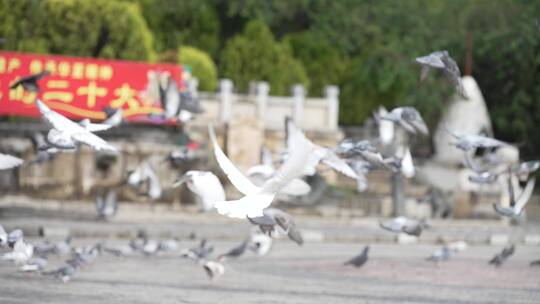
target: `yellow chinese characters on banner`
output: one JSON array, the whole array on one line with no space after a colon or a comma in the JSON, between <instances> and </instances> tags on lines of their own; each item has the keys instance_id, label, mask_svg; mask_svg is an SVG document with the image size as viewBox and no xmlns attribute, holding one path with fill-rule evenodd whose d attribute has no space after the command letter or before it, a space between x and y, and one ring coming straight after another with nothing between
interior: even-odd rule
<instances>
[{"instance_id":1,"label":"yellow chinese characters on banner","mask_svg":"<svg viewBox=\"0 0 540 304\"><path fill-rule=\"evenodd\" d=\"M137 121L139 116L145 116L149 113L162 113L163 111L159 97L149 92L149 88L155 88L159 83L151 83L157 79L148 75L168 74L176 81L179 88L183 87L181 66L175 65L158 65L132 62L31 54L11 52L0 52L0 84L2 88L0 96L0 115L37 116L38 112L34 105L35 98L40 98L52 108L71 118L82 118L101 119L105 118L104 108L122 108L128 120ZM25 91L21 86L10 90L12 84L23 77L47 70L50 74L39 81L39 93Z\"/></svg>"}]
</instances>

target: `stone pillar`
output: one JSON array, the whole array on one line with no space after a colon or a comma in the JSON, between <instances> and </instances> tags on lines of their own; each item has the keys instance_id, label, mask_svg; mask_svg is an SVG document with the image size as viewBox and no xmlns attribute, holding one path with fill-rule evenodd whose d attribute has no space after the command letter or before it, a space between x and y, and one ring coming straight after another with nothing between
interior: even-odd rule
<instances>
[{"instance_id":1,"label":"stone pillar","mask_svg":"<svg viewBox=\"0 0 540 304\"><path fill-rule=\"evenodd\" d=\"M293 103L293 109L292 118L295 124L299 127L301 127L302 118L303 114L303 110L305 98L305 90L302 84L297 84L292 87Z\"/></svg>"},{"instance_id":2,"label":"stone pillar","mask_svg":"<svg viewBox=\"0 0 540 304\"><path fill-rule=\"evenodd\" d=\"M391 187L393 206L393 216L405 216L405 199L404 195L405 193L403 176L399 173L392 173L391 178Z\"/></svg>"},{"instance_id":3,"label":"stone pillar","mask_svg":"<svg viewBox=\"0 0 540 304\"><path fill-rule=\"evenodd\" d=\"M197 97L198 91L199 80L195 77L191 77L188 81L187 84L188 93L189 92L191 93L193 97Z\"/></svg>"},{"instance_id":4,"label":"stone pillar","mask_svg":"<svg viewBox=\"0 0 540 304\"><path fill-rule=\"evenodd\" d=\"M258 118L261 122L265 123L265 115L267 107L268 98L270 87L268 83L269 82L262 81L257 83L256 90L256 98L257 112Z\"/></svg>"},{"instance_id":5,"label":"stone pillar","mask_svg":"<svg viewBox=\"0 0 540 304\"><path fill-rule=\"evenodd\" d=\"M221 79L219 83L219 97L220 101L219 114L219 119L221 123L227 123L230 121L232 114L232 100L233 82L229 79Z\"/></svg>"},{"instance_id":6,"label":"stone pillar","mask_svg":"<svg viewBox=\"0 0 540 304\"><path fill-rule=\"evenodd\" d=\"M331 130L335 130L338 128L339 110L339 88L334 85L330 85L325 87L325 95L327 103L327 127Z\"/></svg>"}]
</instances>

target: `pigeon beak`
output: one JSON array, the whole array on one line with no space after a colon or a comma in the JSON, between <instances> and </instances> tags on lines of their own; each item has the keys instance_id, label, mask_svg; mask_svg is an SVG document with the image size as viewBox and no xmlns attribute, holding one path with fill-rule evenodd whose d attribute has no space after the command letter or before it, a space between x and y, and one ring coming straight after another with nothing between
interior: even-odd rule
<instances>
[{"instance_id":1,"label":"pigeon beak","mask_svg":"<svg viewBox=\"0 0 540 304\"><path fill-rule=\"evenodd\" d=\"M188 178L184 176L172 184L172 187L175 188L179 187L180 186L184 183L188 181Z\"/></svg>"}]
</instances>

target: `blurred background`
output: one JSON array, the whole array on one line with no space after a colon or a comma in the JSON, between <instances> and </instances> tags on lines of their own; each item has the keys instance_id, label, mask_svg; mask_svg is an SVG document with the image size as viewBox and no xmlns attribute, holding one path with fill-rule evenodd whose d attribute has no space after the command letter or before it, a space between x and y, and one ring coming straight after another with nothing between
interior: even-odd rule
<instances>
[{"instance_id":1,"label":"blurred background","mask_svg":"<svg viewBox=\"0 0 540 304\"><path fill-rule=\"evenodd\" d=\"M540 194L537 186L522 214L515 210L506 218L494 211L494 203L503 209L533 188L540 164L540 155L540 0L27 0L0 0L0 159L15 155L18 167L0 170L0 225L0 247L9 243L0 259L34 267L30 270L16 270L11 263L0 263L0 302L85 303L156 303L263 302L272 303L487 303L537 303L539 298ZM381 160L351 159L350 166L366 180L352 179L321 165L314 174L295 181L307 190L302 193L279 193L272 206L286 210L287 233L273 240L247 220L230 219L215 212L213 202L241 197L216 163L207 128L212 124L225 154L256 183L271 177L287 154L285 121L290 118L315 143L332 149L367 139ZM83 126L109 128L96 134L120 152L99 151L83 145L64 154L42 150L49 129L34 104L37 97L47 106ZM485 178L464 162L464 153L451 144L454 140L447 130L491 137L511 144L492 149L475 149L470 158L493 171L488 182L471 180ZM445 49L458 64L465 96L460 96L445 73L433 69L424 81L420 81L421 67L414 59ZM411 134L381 118L387 111L405 106L417 108L429 128L429 135ZM20 271L33 271L54 276L66 283L80 265L84 266L72 284L63 285ZM42 72L38 88L11 87L23 77ZM41 254L52 263L40 266L31 258ZM411 157L415 167L402 170ZM359 162L377 163L367 169Z\"/></svg>"},{"instance_id":2,"label":"blurred background","mask_svg":"<svg viewBox=\"0 0 540 304\"><path fill-rule=\"evenodd\" d=\"M219 130L230 157L244 169L257 163L260 148L263 144L278 154L283 138L283 118L290 115L317 142L332 146L345 137L370 139L379 136L371 114L380 107L415 106L432 129L431 136L409 140L420 174L407 182L406 192L413 200L400 200L405 209L397 213L388 172L373 172L371 188L359 198L353 181L329 172L322 173L329 187L324 194L307 199L295 198L296 205L332 201L344 208L358 207L359 214L387 215L408 212L420 217L433 215L433 207L422 208L421 204L435 192L462 217L490 217L492 201L500 194L500 188L472 189L461 176L462 161L440 152L447 149L447 143L437 139L437 128L445 117L458 125L474 118L483 122L468 131L483 132L513 144L518 150L511 160L540 158L540 138L534 131L540 122L540 86L537 82L540 71L540 33L536 23L540 10L540 3L520 0L478 1L353 1L293 0L289 1L213 0L184 1L162 0L85 1L81 0L2 0L0 4L0 35L3 39L1 50L38 54L47 54L182 65L182 79L178 83L180 89L189 87L189 79L193 77L192 92L204 111L188 122L173 124L131 124L106 132L101 136L122 146L122 154L111 161L112 171L103 170L100 156L85 149L70 155L61 155L53 162L4 174L4 188L10 191L32 193L54 198L92 198L98 188L120 184L125 174L144 160L157 172L164 190L158 201L178 203L178 191L168 186L188 169L213 167L206 148L206 125L210 122L225 126ZM480 91L477 108L456 109L452 86L441 73L433 73L423 84L418 83L419 69L413 58L441 49L448 50L464 75L472 77L474 89ZM2 118L3 150L28 158L32 156L30 133L47 130L39 121L7 115ZM171 161L170 154L180 150L192 153L183 160ZM137 200L137 195L125 192L122 197L128 200ZM258 145L245 145L246 138L253 138ZM440 179L440 169L452 173ZM63 165L77 170L57 170Z\"/></svg>"}]
</instances>

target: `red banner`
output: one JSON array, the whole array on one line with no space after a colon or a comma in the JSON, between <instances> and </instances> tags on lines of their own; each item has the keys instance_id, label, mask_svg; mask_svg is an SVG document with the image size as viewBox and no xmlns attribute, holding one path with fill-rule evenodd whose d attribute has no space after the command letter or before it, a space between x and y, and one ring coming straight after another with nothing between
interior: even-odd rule
<instances>
[{"instance_id":1,"label":"red banner","mask_svg":"<svg viewBox=\"0 0 540 304\"><path fill-rule=\"evenodd\" d=\"M89 118L95 120L102 120L107 117L103 111L106 107L123 109L124 118L129 121L145 121L149 113L160 114L163 110L159 96L159 84L165 78L171 78L181 90L184 86L182 80L182 67L178 65L166 64L150 64L122 61L19 53L15 52L0 52L0 115L29 116L39 116L39 112L33 103L36 97L44 101L50 108L72 119ZM15 89L10 89L10 85L20 78L43 71L48 70L51 74L39 81L40 93L27 92L20 86Z\"/></svg>"}]
</instances>

